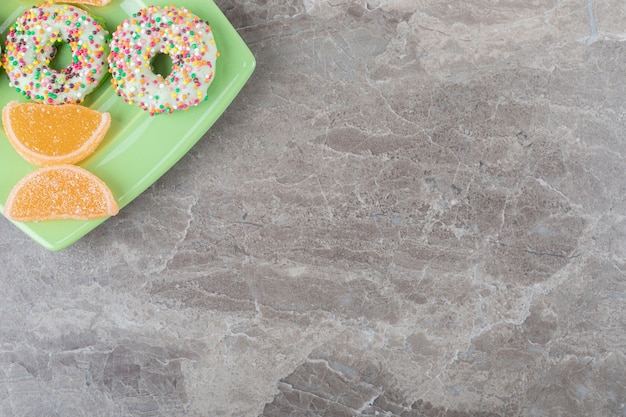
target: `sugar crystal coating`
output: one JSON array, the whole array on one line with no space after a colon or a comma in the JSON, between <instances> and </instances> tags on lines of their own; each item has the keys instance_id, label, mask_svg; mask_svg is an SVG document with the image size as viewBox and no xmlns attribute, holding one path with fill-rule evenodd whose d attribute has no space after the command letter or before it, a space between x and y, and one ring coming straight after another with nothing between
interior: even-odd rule
<instances>
[{"instance_id":1,"label":"sugar crystal coating","mask_svg":"<svg viewBox=\"0 0 626 417\"><path fill-rule=\"evenodd\" d=\"M4 210L4 215L15 221L23 222L49 220L70 219L87 220L114 215L118 213L119 207L115 198L108 186L94 174L76 165L62 164L39 168L28 174L15 185L8 196Z\"/></svg>"},{"instance_id":2,"label":"sugar crystal coating","mask_svg":"<svg viewBox=\"0 0 626 417\"><path fill-rule=\"evenodd\" d=\"M92 154L104 138L111 124L111 118L109 113L100 111L78 104L50 105L32 102L20 103L16 101L11 101L2 108L2 123L8 140L20 156L33 165L44 166L66 163L77 163Z\"/></svg>"}]
</instances>

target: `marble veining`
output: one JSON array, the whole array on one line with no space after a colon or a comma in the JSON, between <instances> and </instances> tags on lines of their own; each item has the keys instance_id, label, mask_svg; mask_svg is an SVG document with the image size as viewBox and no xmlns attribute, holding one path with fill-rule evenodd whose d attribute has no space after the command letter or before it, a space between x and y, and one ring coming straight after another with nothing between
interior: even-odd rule
<instances>
[{"instance_id":1,"label":"marble veining","mask_svg":"<svg viewBox=\"0 0 626 417\"><path fill-rule=\"evenodd\" d=\"M626 416L626 24L626 5L620 0L471 0L460 2L428 0L216 0L257 58L257 68L248 84L220 120L179 163L129 206L71 247L54 254L39 247L7 221L0 222L0 314L0 416L156 416L328 416L485 417Z\"/></svg>"}]
</instances>

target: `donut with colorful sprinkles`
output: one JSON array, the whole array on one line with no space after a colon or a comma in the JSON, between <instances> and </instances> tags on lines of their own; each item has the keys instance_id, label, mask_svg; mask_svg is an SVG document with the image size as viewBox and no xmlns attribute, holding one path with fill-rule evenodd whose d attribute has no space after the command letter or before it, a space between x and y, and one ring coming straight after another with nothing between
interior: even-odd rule
<instances>
[{"instance_id":1,"label":"donut with colorful sprinkles","mask_svg":"<svg viewBox=\"0 0 626 417\"><path fill-rule=\"evenodd\" d=\"M110 46L111 50L108 61L112 84L117 92L126 102L134 104L153 115L187 109L208 99L207 91L214 78L216 61L219 55L211 29L208 23L185 8L172 6L146 6L121 23L113 33ZM158 55L170 56L171 62L171 71L165 75L154 71L153 62Z\"/></svg>"},{"instance_id":2,"label":"donut with colorful sprinkles","mask_svg":"<svg viewBox=\"0 0 626 417\"><path fill-rule=\"evenodd\" d=\"M109 32L99 21L81 8L69 5L45 3L32 7L19 17L8 32L2 59L2 64L7 73L11 86L28 98L46 104L81 103L88 94L92 92L107 73L107 64ZM67 67L58 70L50 67L58 48L68 45L72 53L71 61Z\"/></svg>"}]
</instances>

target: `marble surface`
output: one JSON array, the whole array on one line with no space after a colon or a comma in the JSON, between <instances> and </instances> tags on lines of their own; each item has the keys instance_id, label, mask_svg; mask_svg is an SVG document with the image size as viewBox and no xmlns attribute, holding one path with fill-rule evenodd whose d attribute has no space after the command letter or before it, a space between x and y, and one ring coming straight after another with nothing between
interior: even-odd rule
<instances>
[{"instance_id":1,"label":"marble surface","mask_svg":"<svg viewBox=\"0 0 626 417\"><path fill-rule=\"evenodd\" d=\"M42 249L5 220L0 221L0 415L9 417L248 416L401 416L405 417L626 416L626 6L622 0L217 0L259 61L254 75L224 116L171 171L120 213L74 245L57 253Z\"/></svg>"}]
</instances>

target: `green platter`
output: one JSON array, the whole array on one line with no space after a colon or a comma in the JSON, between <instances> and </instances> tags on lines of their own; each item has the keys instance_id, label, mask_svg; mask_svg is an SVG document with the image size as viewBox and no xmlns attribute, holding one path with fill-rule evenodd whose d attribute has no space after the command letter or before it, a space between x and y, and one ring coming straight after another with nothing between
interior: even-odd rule
<instances>
[{"instance_id":1,"label":"green platter","mask_svg":"<svg viewBox=\"0 0 626 417\"><path fill-rule=\"evenodd\" d=\"M205 134L231 103L251 76L255 66L254 56L231 24L212 0L181 0L174 3L178 6L183 6L210 23L220 55L217 61L215 78L209 89L209 100L187 110L163 115L151 116L137 107L126 103L115 92L108 78L85 100L84 105L103 112L110 112L112 119L111 127L104 140L95 153L79 164L95 174L109 185L121 209L144 191L176 163ZM62 220L23 223L13 222L17 227L42 246L53 251L62 249L74 243L107 219L98 219L90 221ZM4 210L4 204L13 186L28 173L36 169L18 155L7 140L4 130L0 128L0 209ZM111 32L125 19L148 4L141 0L114 0L111 4L101 7L84 7L91 13L102 18ZM3 44L7 31L24 10L40 2L19 0L1 0L0 5L0 38ZM26 101L23 96L10 87L6 74L1 70L0 79L0 108L11 100ZM151 0L149 4L163 6L172 4L172 0Z\"/></svg>"}]
</instances>

